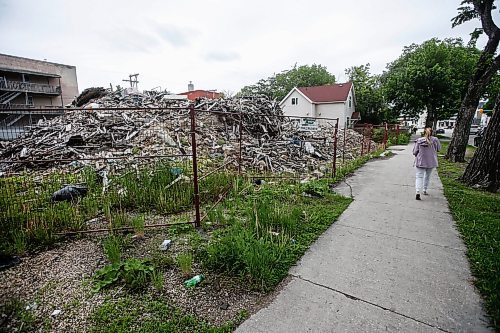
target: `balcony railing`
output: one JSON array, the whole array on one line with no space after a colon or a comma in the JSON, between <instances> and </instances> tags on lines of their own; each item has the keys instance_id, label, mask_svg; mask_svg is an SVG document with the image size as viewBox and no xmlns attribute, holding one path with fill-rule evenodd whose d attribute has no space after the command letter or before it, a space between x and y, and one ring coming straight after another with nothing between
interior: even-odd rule
<instances>
[{"instance_id":1,"label":"balcony railing","mask_svg":"<svg viewBox=\"0 0 500 333\"><path fill-rule=\"evenodd\" d=\"M0 90L7 91L25 92L46 94L57 95L61 94L61 87L52 85L35 83L14 81L0 80Z\"/></svg>"}]
</instances>

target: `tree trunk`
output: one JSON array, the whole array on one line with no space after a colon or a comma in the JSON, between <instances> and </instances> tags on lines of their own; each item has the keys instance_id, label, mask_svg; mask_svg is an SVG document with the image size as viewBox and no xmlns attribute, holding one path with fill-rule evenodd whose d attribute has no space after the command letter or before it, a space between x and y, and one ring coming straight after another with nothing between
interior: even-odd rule
<instances>
[{"instance_id":1,"label":"tree trunk","mask_svg":"<svg viewBox=\"0 0 500 333\"><path fill-rule=\"evenodd\" d=\"M466 148L467 146L470 133L470 127L478 105L480 92L477 89L475 92L467 95L462 102L462 105L457 115L457 118L450 143L447 151L446 158L453 162L464 162Z\"/></svg>"},{"instance_id":2,"label":"tree trunk","mask_svg":"<svg viewBox=\"0 0 500 333\"><path fill-rule=\"evenodd\" d=\"M500 66L500 56L495 57L495 53L499 44L500 38L500 31L493 21L491 14L493 1L474 1L474 6L477 13L481 20L482 27L488 38L488 42L483 50L477 65L475 72L469 83L467 92L462 102L457 117L456 125L453 132L451 141L447 151L446 158L454 162L464 162L466 148L470 131L470 126L480 98L483 91L496 73Z\"/></svg>"},{"instance_id":3,"label":"tree trunk","mask_svg":"<svg viewBox=\"0 0 500 333\"><path fill-rule=\"evenodd\" d=\"M497 192L500 187L500 95L498 93L492 117L490 120L485 133L481 142L472 159L468 165L461 179L465 183L470 186L480 187L492 192Z\"/></svg>"}]
</instances>

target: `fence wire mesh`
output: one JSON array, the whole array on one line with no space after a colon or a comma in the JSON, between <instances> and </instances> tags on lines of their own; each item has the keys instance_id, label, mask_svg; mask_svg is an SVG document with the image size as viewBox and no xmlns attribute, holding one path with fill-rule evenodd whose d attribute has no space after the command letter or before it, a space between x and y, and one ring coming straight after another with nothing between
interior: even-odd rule
<instances>
[{"instance_id":1,"label":"fence wire mesh","mask_svg":"<svg viewBox=\"0 0 500 333\"><path fill-rule=\"evenodd\" d=\"M14 140L0 142L0 218L3 230L0 251L10 252L11 248L30 248L30 244L44 244L52 242L60 233L104 231L127 229L144 232L144 228L162 226L177 223L193 223L199 226L201 220L232 191L235 183L244 178L254 183L275 178L290 178L303 180L333 176L337 168L378 147L371 140L373 129L365 127L361 134L352 129L339 129L339 119L312 119L268 114L261 116L238 108L223 110L191 107L153 108L118 108L43 110L45 114L28 109L4 112L0 128L3 132L18 131L22 134Z\"/></svg>"}]
</instances>

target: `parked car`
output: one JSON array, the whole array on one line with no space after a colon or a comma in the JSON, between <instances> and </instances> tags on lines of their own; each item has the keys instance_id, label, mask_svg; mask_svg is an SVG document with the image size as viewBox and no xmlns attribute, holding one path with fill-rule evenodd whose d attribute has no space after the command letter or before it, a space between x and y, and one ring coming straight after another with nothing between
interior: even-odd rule
<instances>
[{"instance_id":1,"label":"parked car","mask_svg":"<svg viewBox=\"0 0 500 333\"><path fill-rule=\"evenodd\" d=\"M445 132L446 131L442 128L440 128L436 130L436 134L444 134Z\"/></svg>"}]
</instances>

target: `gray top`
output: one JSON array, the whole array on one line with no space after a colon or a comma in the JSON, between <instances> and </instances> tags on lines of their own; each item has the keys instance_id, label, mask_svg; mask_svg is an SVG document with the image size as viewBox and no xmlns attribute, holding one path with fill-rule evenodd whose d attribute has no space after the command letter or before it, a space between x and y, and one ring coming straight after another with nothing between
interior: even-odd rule
<instances>
[{"instance_id":1,"label":"gray top","mask_svg":"<svg viewBox=\"0 0 500 333\"><path fill-rule=\"evenodd\" d=\"M435 137L431 136L430 138L431 144L428 143L425 137L418 138L415 142L413 149L413 155L416 156L415 166L421 168L434 168L438 166L437 153L441 148L440 141Z\"/></svg>"}]
</instances>

